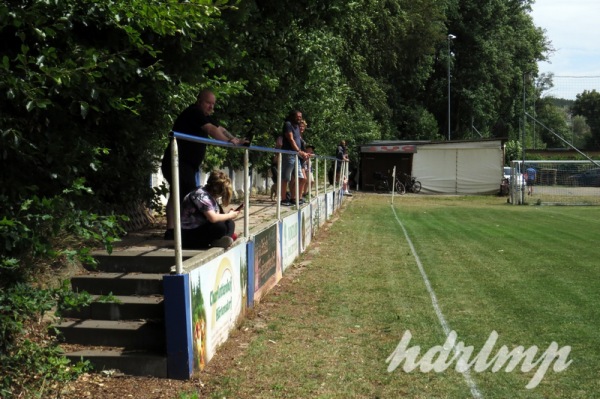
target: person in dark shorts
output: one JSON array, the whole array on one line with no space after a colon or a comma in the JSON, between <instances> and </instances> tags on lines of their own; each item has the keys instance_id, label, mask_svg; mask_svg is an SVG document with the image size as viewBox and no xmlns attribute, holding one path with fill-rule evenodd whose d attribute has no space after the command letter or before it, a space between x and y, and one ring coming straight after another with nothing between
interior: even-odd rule
<instances>
[{"instance_id":1,"label":"person in dark shorts","mask_svg":"<svg viewBox=\"0 0 600 399\"><path fill-rule=\"evenodd\" d=\"M533 189L536 178L536 176L537 172L535 168L531 167L530 167L526 169L526 171L525 176L528 189L528 195L533 195Z\"/></svg>"},{"instance_id":2,"label":"person in dark shorts","mask_svg":"<svg viewBox=\"0 0 600 399\"><path fill-rule=\"evenodd\" d=\"M284 122L282 130L283 141L282 148L284 150L297 152L294 154L283 154L282 161L282 168L281 201L281 205L286 206L291 206L296 201L295 196L295 176L293 176L293 172L296 165L296 154L301 158L306 158L307 154L301 149L300 123L302 122L302 112L296 110L292 110ZM303 184L302 179L304 178L300 165L298 165L297 171L299 182L299 189ZM287 200L286 195L288 187L288 181L291 195L290 200ZM299 197L298 202L302 204L303 202Z\"/></svg>"}]
</instances>

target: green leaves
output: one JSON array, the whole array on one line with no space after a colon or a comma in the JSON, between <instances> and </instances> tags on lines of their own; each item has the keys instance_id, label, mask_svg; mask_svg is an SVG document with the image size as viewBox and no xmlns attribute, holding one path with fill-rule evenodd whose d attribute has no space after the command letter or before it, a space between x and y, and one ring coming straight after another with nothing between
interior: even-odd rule
<instances>
[{"instance_id":1,"label":"green leaves","mask_svg":"<svg viewBox=\"0 0 600 399\"><path fill-rule=\"evenodd\" d=\"M585 117L590 129L590 135L586 147L587 149L596 150L600 149L600 93L595 90L590 91L586 90L582 93L577 95L572 108L574 115L579 115Z\"/></svg>"},{"instance_id":2,"label":"green leaves","mask_svg":"<svg viewBox=\"0 0 600 399\"><path fill-rule=\"evenodd\" d=\"M72 364L63 355L55 340L42 338L43 331L39 331L39 320L56 305L57 301L62 300L62 308L80 306L90 301L89 295L76 294L71 291L66 280L61 287L56 289L37 289L25 284L18 284L0 291L0 364L2 364L3 377L0 381L0 397L49 397L60 396L61 384L48 384L48 381L62 383L73 380L80 374L90 369L89 362Z\"/></svg>"},{"instance_id":3,"label":"green leaves","mask_svg":"<svg viewBox=\"0 0 600 399\"><path fill-rule=\"evenodd\" d=\"M199 80L210 86L212 79L206 72L208 68L193 66L195 48L205 51L209 48L202 43L219 22L220 8L210 1L166 2L140 0L127 2L66 0L59 2L35 2L29 7L21 7L8 3L0 5L0 106L4 112L0 120L0 145L5 155L0 157L3 184L0 191L14 199L29 187L34 187L37 194L53 196L79 177L84 177L94 185L96 194L120 192L119 202L153 195L146 181L164 144L164 133L170 129L172 115L182 106L182 97L190 98L197 92ZM225 63L205 52L203 58L219 69ZM109 154L97 159L93 149L98 147L106 147L114 150ZM122 176L118 182L110 182L108 176ZM115 198L98 198L99 202L113 202ZM20 142L10 139L19 136Z\"/></svg>"},{"instance_id":4,"label":"green leaves","mask_svg":"<svg viewBox=\"0 0 600 399\"><path fill-rule=\"evenodd\" d=\"M537 70L537 61L543 59L543 54L547 49L543 33L536 28L531 17L528 13L528 1L485 0L460 2L460 7L452 14L447 22L448 31L443 34L452 33L458 37L449 45L445 40L438 45L439 59L435 66L435 74L441 84L436 87L435 98L428 98L429 109L434 109L440 124L447 115L447 96L444 91L447 86L447 80L441 78L448 73L447 57L452 56L451 71L451 80L452 138L459 138L470 132L472 123L476 125L477 129L491 136L517 138L519 130L519 121L522 117L523 76Z\"/></svg>"}]
</instances>

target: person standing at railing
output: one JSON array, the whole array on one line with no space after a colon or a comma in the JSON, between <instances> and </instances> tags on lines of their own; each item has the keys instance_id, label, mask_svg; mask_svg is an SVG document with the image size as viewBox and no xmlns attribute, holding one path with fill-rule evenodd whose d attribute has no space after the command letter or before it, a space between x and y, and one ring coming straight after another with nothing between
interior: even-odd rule
<instances>
[{"instance_id":1,"label":"person standing at railing","mask_svg":"<svg viewBox=\"0 0 600 399\"><path fill-rule=\"evenodd\" d=\"M309 155L306 148L307 145L304 136L304 134L307 128L307 123L303 118L299 125L299 129L301 141L300 149L304 154L304 156L299 158L299 166L303 177L299 179L299 187L298 191L300 196L301 201L304 202L304 193L308 184L306 168L308 161Z\"/></svg>"},{"instance_id":2,"label":"person standing at railing","mask_svg":"<svg viewBox=\"0 0 600 399\"><path fill-rule=\"evenodd\" d=\"M234 219L239 215L241 211L232 209L225 213L218 202L220 200L223 207L227 207L231 199L233 190L231 180L223 171L212 171L209 175L206 185L195 189L185 196L182 205L181 219L182 247L188 249L200 249L212 247L228 248L236 240Z\"/></svg>"},{"instance_id":3,"label":"person standing at railing","mask_svg":"<svg viewBox=\"0 0 600 399\"><path fill-rule=\"evenodd\" d=\"M307 155L301 148L300 124L302 120L302 112L295 110L289 114L284 123L282 131L283 139L282 150L295 151L300 158L306 158ZM295 179L292 175L296 164L296 154L283 154L282 161L281 205L286 206L291 206L296 202L295 196ZM300 180L304 179L300 165L298 165L297 173ZM286 197L288 182L292 199L288 201ZM304 203L299 198L299 203ZM300 182L298 188L302 186Z\"/></svg>"},{"instance_id":4,"label":"person standing at railing","mask_svg":"<svg viewBox=\"0 0 600 399\"><path fill-rule=\"evenodd\" d=\"M304 163L303 167L306 180L303 193L303 197L308 198L309 190L309 186L312 186L314 183L314 176L312 171L312 167L310 158L314 156L314 151L315 147L312 145L306 145L305 148L308 156Z\"/></svg>"},{"instance_id":5,"label":"person standing at railing","mask_svg":"<svg viewBox=\"0 0 600 399\"><path fill-rule=\"evenodd\" d=\"M237 145L245 144L245 140L237 138L220 125L212 116L216 102L216 98L213 92L209 90L202 90L197 97L197 101L186 108L177 118L171 131L204 138L210 137ZM197 188L196 175L203 162L206 151L206 144L183 140L178 140L179 168L179 185L182 196ZM163 238L170 240L174 238L174 206L171 193L166 206L167 229ZM164 153L161 166L162 174L172 188L171 157L171 140Z\"/></svg>"},{"instance_id":6,"label":"person standing at railing","mask_svg":"<svg viewBox=\"0 0 600 399\"><path fill-rule=\"evenodd\" d=\"M342 190L343 194L348 196L352 196L348 189L348 175L341 176L342 171L348 171L347 165L343 165L349 162L349 158L345 139L341 141L337 147L336 152L337 163L336 170L338 184L342 180Z\"/></svg>"}]
</instances>

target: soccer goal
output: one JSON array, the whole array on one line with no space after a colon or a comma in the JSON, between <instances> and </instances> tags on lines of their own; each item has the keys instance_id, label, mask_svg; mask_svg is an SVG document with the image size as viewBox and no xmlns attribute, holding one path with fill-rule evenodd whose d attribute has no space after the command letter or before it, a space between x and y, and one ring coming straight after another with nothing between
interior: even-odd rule
<instances>
[{"instance_id":1,"label":"soccer goal","mask_svg":"<svg viewBox=\"0 0 600 399\"><path fill-rule=\"evenodd\" d=\"M510 198L510 203L515 204L544 205L600 205L600 161L593 161L525 160L525 161L511 161Z\"/></svg>"}]
</instances>

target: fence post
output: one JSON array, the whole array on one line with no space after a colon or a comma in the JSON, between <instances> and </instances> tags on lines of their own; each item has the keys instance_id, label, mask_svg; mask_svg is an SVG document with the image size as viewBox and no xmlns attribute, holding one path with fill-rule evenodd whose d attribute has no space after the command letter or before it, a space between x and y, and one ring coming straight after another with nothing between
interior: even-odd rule
<instances>
[{"instance_id":1,"label":"fence post","mask_svg":"<svg viewBox=\"0 0 600 399\"><path fill-rule=\"evenodd\" d=\"M244 153L244 213L244 236L247 240L249 236L249 198L250 194L249 173L249 150L245 148Z\"/></svg>"},{"instance_id":2,"label":"fence post","mask_svg":"<svg viewBox=\"0 0 600 399\"><path fill-rule=\"evenodd\" d=\"M282 180L282 155L281 153L277 153L278 170L277 183L277 194L276 198L277 202L276 207L277 220L281 220L281 202Z\"/></svg>"},{"instance_id":3,"label":"fence post","mask_svg":"<svg viewBox=\"0 0 600 399\"><path fill-rule=\"evenodd\" d=\"M178 173L179 163L177 139L173 135L172 139L171 152L171 170L173 187L171 187L171 192L174 214L174 229L176 274L182 274L183 270L182 262L182 247L181 232L180 209L179 177Z\"/></svg>"}]
</instances>

